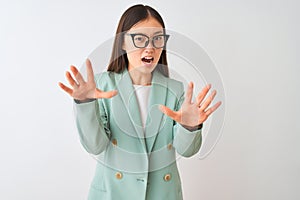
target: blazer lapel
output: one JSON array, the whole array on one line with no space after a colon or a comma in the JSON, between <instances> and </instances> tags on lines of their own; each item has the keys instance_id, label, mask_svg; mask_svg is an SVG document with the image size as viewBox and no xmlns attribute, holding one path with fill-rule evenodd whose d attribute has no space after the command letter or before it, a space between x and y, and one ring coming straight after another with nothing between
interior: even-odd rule
<instances>
[{"instance_id":1,"label":"blazer lapel","mask_svg":"<svg viewBox=\"0 0 300 200\"><path fill-rule=\"evenodd\" d=\"M164 114L160 111L158 107L160 104L165 105L166 101L167 87L167 79L161 73L156 70L154 70L152 78L152 87L150 93L150 97L148 107L148 114L146 122L145 134L146 138L146 142L148 153L152 152L153 147L158 134L159 130L161 126L164 122L163 117Z\"/></svg>"},{"instance_id":2,"label":"blazer lapel","mask_svg":"<svg viewBox=\"0 0 300 200\"><path fill-rule=\"evenodd\" d=\"M115 99L115 103L117 103L117 107L121 108L122 107L120 110L115 112L115 116L116 120L121 126L125 125L126 128L121 127L125 132L125 134L128 134L133 137L138 137L144 149L144 152L147 152L147 148L145 142L144 134L142 124L139 108L139 104L138 104L132 83L132 81L128 72L127 69L122 72L124 73L116 74L116 86L118 91L118 95L111 99Z\"/></svg>"}]
</instances>

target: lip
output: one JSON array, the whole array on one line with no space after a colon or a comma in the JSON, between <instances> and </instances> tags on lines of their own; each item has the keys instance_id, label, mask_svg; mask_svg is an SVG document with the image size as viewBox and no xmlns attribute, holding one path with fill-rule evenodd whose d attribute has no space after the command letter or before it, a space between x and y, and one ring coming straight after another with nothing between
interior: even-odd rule
<instances>
[{"instance_id":1,"label":"lip","mask_svg":"<svg viewBox=\"0 0 300 200\"><path fill-rule=\"evenodd\" d=\"M153 62L154 58L153 56L145 56L140 58L143 60L145 59L149 60L152 60Z\"/></svg>"},{"instance_id":2,"label":"lip","mask_svg":"<svg viewBox=\"0 0 300 200\"><path fill-rule=\"evenodd\" d=\"M142 63L146 66L152 66L154 61L154 57L150 56L145 56L141 58Z\"/></svg>"},{"instance_id":3,"label":"lip","mask_svg":"<svg viewBox=\"0 0 300 200\"><path fill-rule=\"evenodd\" d=\"M146 62L142 61L143 65L148 67L153 66L153 61L149 62Z\"/></svg>"}]
</instances>

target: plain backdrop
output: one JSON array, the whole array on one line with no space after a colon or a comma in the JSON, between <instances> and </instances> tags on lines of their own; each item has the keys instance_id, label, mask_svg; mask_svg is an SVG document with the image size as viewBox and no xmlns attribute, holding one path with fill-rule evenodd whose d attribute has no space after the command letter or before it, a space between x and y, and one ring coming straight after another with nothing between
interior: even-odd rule
<instances>
[{"instance_id":1,"label":"plain backdrop","mask_svg":"<svg viewBox=\"0 0 300 200\"><path fill-rule=\"evenodd\" d=\"M295 200L300 199L299 187L300 183L300 123L299 66L300 38L299 15L300 3L295 0L234 0L158 1L141 1L156 8L162 15L168 28L180 32L201 45L213 60L222 78L226 94L226 116L221 138L210 155L201 160L196 156L189 159L179 159L179 166L183 184L184 196L186 200L280 200L284 199ZM80 66L88 55L100 44L113 36L120 16L129 6L141 2L125 0L113 1L88 0L84 1L30 0L0 0L0 61L1 65L0 84L1 101L0 152L0 198L7 200L63 200L67 199L78 200L86 199L95 168L96 162L81 146L74 122L72 99L58 88L57 82L65 80L64 74L71 64Z\"/></svg>"}]
</instances>

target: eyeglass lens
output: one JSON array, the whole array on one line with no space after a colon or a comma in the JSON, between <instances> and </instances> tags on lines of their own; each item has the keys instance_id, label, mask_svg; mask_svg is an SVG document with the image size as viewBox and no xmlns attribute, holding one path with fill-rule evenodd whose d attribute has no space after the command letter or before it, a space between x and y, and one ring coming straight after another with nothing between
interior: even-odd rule
<instances>
[{"instance_id":1,"label":"eyeglass lens","mask_svg":"<svg viewBox=\"0 0 300 200\"><path fill-rule=\"evenodd\" d=\"M147 36L143 35L134 35L133 40L136 47L143 48L147 46L148 46L149 42L149 38ZM166 36L164 35L157 35L152 38L152 43L155 48L161 48L165 46L166 38Z\"/></svg>"}]
</instances>

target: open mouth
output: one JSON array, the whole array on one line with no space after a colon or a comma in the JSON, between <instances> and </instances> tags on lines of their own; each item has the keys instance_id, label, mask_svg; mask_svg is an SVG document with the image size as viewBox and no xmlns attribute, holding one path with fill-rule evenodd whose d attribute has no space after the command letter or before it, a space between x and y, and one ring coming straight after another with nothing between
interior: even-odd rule
<instances>
[{"instance_id":1,"label":"open mouth","mask_svg":"<svg viewBox=\"0 0 300 200\"><path fill-rule=\"evenodd\" d=\"M147 63L152 63L154 59L153 57L144 57L140 60L142 60L142 62Z\"/></svg>"}]
</instances>

